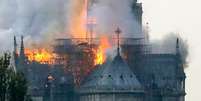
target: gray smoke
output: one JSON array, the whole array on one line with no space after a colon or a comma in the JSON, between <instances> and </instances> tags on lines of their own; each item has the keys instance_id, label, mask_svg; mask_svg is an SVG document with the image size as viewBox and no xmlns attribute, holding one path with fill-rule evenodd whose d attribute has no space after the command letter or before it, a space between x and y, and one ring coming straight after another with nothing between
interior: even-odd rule
<instances>
[{"instance_id":1,"label":"gray smoke","mask_svg":"<svg viewBox=\"0 0 201 101\"><path fill-rule=\"evenodd\" d=\"M34 43L42 43L41 40L48 40L66 32L68 15L67 15L70 8L68 7L69 3L69 0L0 0L0 43L1 47L0 50L3 51L9 50L12 48L13 44L12 45L13 36L17 34L18 38L21 34L25 36L25 42L30 42L31 44L34 39ZM132 4L137 0L90 0L90 8L89 17L96 17L97 21L96 29L99 34L113 34L116 27L121 27L124 34L125 32L128 38L132 34L136 34L134 28L139 27L134 19L134 15L132 11ZM171 34L167 36L161 41L153 42L152 47L152 53L175 53L175 43L177 37L175 34ZM181 53L185 61L188 54L188 47L187 42L181 39Z\"/></svg>"},{"instance_id":2,"label":"gray smoke","mask_svg":"<svg viewBox=\"0 0 201 101\"><path fill-rule=\"evenodd\" d=\"M91 6L89 14L89 16L94 17L97 19L97 23L96 28L98 34L113 34L115 29L118 27L120 27L125 35L123 36L129 37L135 35L136 35L137 38L139 34L138 31L137 33L135 28L139 27L139 26L135 19L134 14L132 10L132 5L137 1L135 0L95 0L95 1Z\"/></svg>"},{"instance_id":3,"label":"gray smoke","mask_svg":"<svg viewBox=\"0 0 201 101\"><path fill-rule=\"evenodd\" d=\"M25 36L25 40L30 40L30 39L34 40L39 41L47 39L47 40L53 36L58 33L62 33L65 31L66 25L66 5L68 1L69 0L0 0L0 38L1 48L4 49L9 50L12 46L11 42L8 42L12 40L14 35L21 36L19 35L23 35Z\"/></svg>"},{"instance_id":4,"label":"gray smoke","mask_svg":"<svg viewBox=\"0 0 201 101\"><path fill-rule=\"evenodd\" d=\"M25 36L25 41L30 42L34 41L39 43L43 40L48 40L52 38L66 32L67 24L67 19L68 10L69 0L0 0L0 36L1 50L10 50L12 46L12 42L11 41L13 36L16 35L18 36L23 35ZM137 28L133 15L131 7L135 0L90 0L90 2L95 1L91 7L89 15L92 16L97 17L97 29L98 33L103 34L113 33L114 29L118 26L121 27L124 33L135 33L135 25Z\"/></svg>"},{"instance_id":5,"label":"gray smoke","mask_svg":"<svg viewBox=\"0 0 201 101\"><path fill-rule=\"evenodd\" d=\"M187 40L185 40L177 34L175 33L172 33L168 34L165 36L160 40L153 40L151 44L152 46L152 53L161 54L161 53L174 54L176 53L176 42L177 38L179 38L179 42L180 50L179 48L181 56L181 57L184 64L187 65L187 61L189 60L187 60L189 52L188 48L188 44Z\"/></svg>"}]
</instances>

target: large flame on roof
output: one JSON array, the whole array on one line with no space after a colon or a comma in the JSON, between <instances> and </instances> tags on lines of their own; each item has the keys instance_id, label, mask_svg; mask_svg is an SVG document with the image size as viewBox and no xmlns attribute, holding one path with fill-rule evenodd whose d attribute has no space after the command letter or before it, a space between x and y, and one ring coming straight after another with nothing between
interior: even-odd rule
<instances>
[{"instance_id":1,"label":"large flame on roof","mask_svg":"<svg viewBox=\"0 0 201 101\"><path fill-rule=\"evenodd\" d=\"M95 56L95 60L94 61L95 65L103 64L105 62L106 58L106 54L107 48L108 50L111 46L109 42L108 37L104 36L100 38L100 43L97 50L96 49Z\"/></svg>"},{"instance_id":2,"label":"large flame on roof","mask_svg":"<svg viewBox=\"0 0 201 101\"><path fill-rule=\"evenodd\" d=\"M77 38L85 38L86 36L87 27L86 29L87 17L87 12L88 6L87 8L88 0L71 0L72 3L69 4L71 4L70 7L71 7L70 14L69 28L70 28L69 30L71 34L72 37Z\"/></svg>"},{"instance_id":3,"label":"large flame on roof","mask_svg":"<svg viewBox=\"0 0 201 101\"><path fill-rule=\"evenodd\" d=\"M28 59L30 62L35 62L33 61L41 63L42 64L53 64L54 62L54 58L55 56L52 52L45 49L25 49L25 54Z\"/></svg>"}]
</instances>

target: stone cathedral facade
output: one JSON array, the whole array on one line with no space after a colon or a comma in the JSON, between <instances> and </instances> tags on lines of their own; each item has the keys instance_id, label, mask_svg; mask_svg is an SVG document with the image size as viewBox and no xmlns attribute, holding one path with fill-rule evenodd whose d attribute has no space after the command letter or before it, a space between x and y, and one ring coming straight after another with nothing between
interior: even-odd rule
<instances>
[{"instance_id":1,"label":"stone cathedral facade","mask_svg":"<svg viewBox=\"0 0 201 101\"><path fill-rule=\"evenodd\" d=\"M117 50L118 50L116 54L113 59L109 59L103 64L98 66L83 80L78 87L74 82L74 78L72 73L69 73L64 70L63 65L54 65L54 69L47 64L42 64L35 62L28 62L24 52L24 47L23 36L21 39L21 45L19 55L17 52L17 45L16 38L14 38L14 63L17 71L22 71L25 75L29 83L29 87L28 91L29 95L33 98L33 101L185 101L185 82L186 76L185 74L180 52L180 44L179 39L175 40L175 53L159 53L157 54L150 52L149 42L147 33L143 32L142 27L142 4L136 2L138 0L134 0L134 3L132 7L134 14L136 20L139 26L136 28L136 33L144 33L145 36L142 38L127 38L121 41ZM61 47L69 47L69 41L66 41L66 46L64 45ZM120 34L120 31L117 31L117 34ZM75 51L71 49L70 51Z\"/></svg>"}]
</instances>

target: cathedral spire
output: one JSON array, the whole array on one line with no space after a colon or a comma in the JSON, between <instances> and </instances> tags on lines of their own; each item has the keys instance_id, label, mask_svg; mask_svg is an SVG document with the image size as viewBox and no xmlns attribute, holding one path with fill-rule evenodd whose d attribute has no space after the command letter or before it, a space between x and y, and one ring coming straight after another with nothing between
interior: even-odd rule
<instances>
[{"instance_id":1,"label":"cathedral spire","mask_svg":"<svg viewBox=\"0 0 201 101\"><path fill-rule=\"evenodd\" d=\"M14 54L17 54L17 45L16 36L14 36Z\"/></svg>"},{"instance_id":2,"label":"cathedral spire","mask_svg":"<svg viewBox=\"0 0 201 101\"><path fill-rule=\"evenodd\" d=\"M23 36L21 36L21 41L20 54L21 60L22 58L25 59L24 47Z\"/></svg>"},{"instance_id":3,"label":"cathedral spire","mask_svg":"<svg viewBox=\"0 0 201 101\"><path fill-rule=\"evenodd\" d=\"M18 63L18 58L17 45L16 36L14 36L14 46L13 53L14 61L15 67Z\"/></svg>"},{"instance_id":4,"label":"cathedral spire","mask_svg":"<svg viewBox=\"0 0 201 101\"><path fill-rule=\"evenodd\" d=\"M120 55L120 35L122 31L121 31L119 27L118 27L115 32L117 36L117 55Z\"/></svg>"}]
</instances>

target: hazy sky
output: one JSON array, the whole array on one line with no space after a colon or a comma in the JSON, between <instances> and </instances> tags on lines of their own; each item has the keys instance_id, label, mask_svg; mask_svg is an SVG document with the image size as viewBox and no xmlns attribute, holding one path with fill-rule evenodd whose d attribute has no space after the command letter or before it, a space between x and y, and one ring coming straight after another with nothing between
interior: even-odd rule
<instances>
[{"instance_id":1,"label":"hazy sky","mask_svg":"<svg viewBox=\"0 0 201 101\"><path fill-rule=\"evenodd\" d=\"M201 74L201 23L201 5L201 1L199 0L140 0L142 1L139 1L143 3L144 11L144 22L149 22L149 24L151 32L151 38L155 39L156 38L160 38L166 34L170 32L178 32L184 39L188 40L189 46L190 46L189 51L190 51L189 62L189 67L185 70L187 74L187 78L186 85L187 92L186 101L198 101L199 98L200 100L201 93L200 95L201 87L201 78L200 80Z\"/></svg>"}]
</instances>

